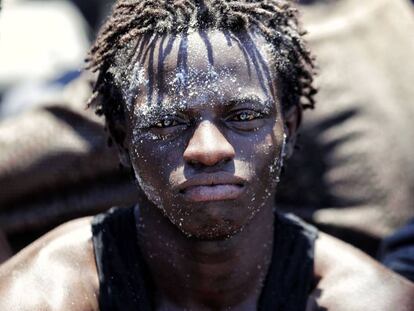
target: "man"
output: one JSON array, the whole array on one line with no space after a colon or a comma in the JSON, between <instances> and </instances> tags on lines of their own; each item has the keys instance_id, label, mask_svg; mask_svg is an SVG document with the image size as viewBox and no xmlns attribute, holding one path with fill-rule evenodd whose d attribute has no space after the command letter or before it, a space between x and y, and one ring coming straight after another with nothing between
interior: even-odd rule
<instances>
[{"instance_id":1,"label":"man","mask_svg":"<svg viewBox=\"0 0 414 311\"><path fill-rule=\"evenodd\" d=\"M11 310L303 310L316 310L319 305L329 310L411 310L414 291L413 285L377 264L353 248L323 234L316 239L315 230L296 219L274 213L274 196L284 158L292 153L302 108L313 106L312 59L302 38L294 9L286 1L250 2L211 1L150 1L136 2L120 0L115 4L114 10L91 51L89 64L99 75L91 102L106 118L107 125L124 165L133 171L142 194L136 207L116 209L92 219L82 219L60 227L24 250L0 269L0 309Z\"/></svg>"},{"instance_id":2,"label":"man","mask_svg":"<svg viewBox=\"0 0 414 311\"><path fill-rule=\"evenodd\" d=\"M414 95L414 90L409 82L414 80L414 72L409 65L414 46L410 30L414 25L411 4L404 0L387 1L367 0L362 6L359 0L321 1L302 6L303 20L309 33L307 39L318 60L317 95L318 109L306 115L301 125L301 139L297 140L300 148L289 160L277 194L276 203L280 210L292 211L321 228L371 254L376 255L379 242L414 216L411 204L414 198L414 164L411 147L414 136L413 116L414 108L410 100ZM88 81L82 78L66 88L60 100L43 104L38 108L0 124L0 225L15 250L19 249L50 229L69 220L101 212L112 206L132 205L136 201L137 191L127 170L120 171L115 148L108 148L102 123L92 110L84 110L84 103L91 93ZM17 135L21 144L15 144Z\"/></svg>"}]
</instances>

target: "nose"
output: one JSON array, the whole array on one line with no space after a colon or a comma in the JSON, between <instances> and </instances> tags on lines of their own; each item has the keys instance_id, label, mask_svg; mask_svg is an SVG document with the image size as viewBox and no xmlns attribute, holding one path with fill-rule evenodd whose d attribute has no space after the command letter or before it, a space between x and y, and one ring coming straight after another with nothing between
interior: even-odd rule
<instances>
[{"instance_id":1,"label":"nose","mask_svg":"<svg viewBox=\"0 0 414 311\"><path fill-rule=\"evenodd\" d=\"M193 134L183 155L186 162L192 164L201 164L205 166L213 166L231 160L235 157L235 151L233 147L224 136L220 130L210 121L203 121L198 125Z\"/></svg>"}]
</instances>

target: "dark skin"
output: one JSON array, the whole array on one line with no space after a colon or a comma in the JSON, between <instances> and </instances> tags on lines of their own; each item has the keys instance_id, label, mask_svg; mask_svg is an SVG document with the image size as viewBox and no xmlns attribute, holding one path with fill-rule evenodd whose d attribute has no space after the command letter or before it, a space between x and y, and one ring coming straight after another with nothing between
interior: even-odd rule
<instances>
[{"instance_id":1,"label":"dark skin","mask_svg":"<svg viewBox=\"0 0 414 311\"><path fill-rule=\"evenodd\" d=\"M177 85L177 62L180 40L176 40L171 53L164 61L165 82L156 91L158 97L163 97L163 108L186 100L186 105L173 115L160 113L160 118L167 121L134 131L140 124L143 110L150 109L146 84L142 85L133 111L129 109L126 116L126 139L123 150L128 150L132 165L146 195L141 205L138 223L140 244L147 258L152 257L148 262L158 289L159 310L181 310L185 308L196 310L220 309L224 306L245 310L256 309L261 286L271 258L273 226L272 205L275 175L269 168L280 154L284 130L278 97L271 97L278 91L273 79L264 89L257 75L253 70L250 75L242 52L238 46L223 46L224 35L219 32L211 32L208 37L214 51L224 50L221 54L214 53L214 66L209 62L204 41L197 32L188 36L188 83L197 93L193 95L181 94ZM203 189L216 187L190 186L186 188L186 184L195 182L202 184L226 183L231 186L217 186L225 189ZM227 194L236 198L219 200L214 196ZM259 37L257 46L266 44L263 39ZM158 137L148 138L148 131ZM288 126L295 126L293 117ZM161 168L155 175L153 168ZM230 189L235 182L238 189ZM142 67L150 67L145 61ZM242 81L236 77L248 77ZM247 121L240 120L247 117Z\"/></svg>"},{"instance_id":2,"label":"dark skin","mask_svg":"<svg viewBox=\"0 0 414 311\"><path fill-rule=\"evenodd\" d=\"M256 69L250 71L240 47L236 45L228 46L222 32L209 32L208 36L213 52L214 64L210 61L204 41L197 32L188 36L188 71L186 76L189 86L187 95L179 92L177 74L178 49L174 45L171 53L165 60L163 85L156 85L152 98L162 98L162 107L171 107L168 111L156 111L157 120L146 120L143 112L151 106L148 101L149 59L144 59L140 65L144 70L137 84L141 91L126 111L124 122L113 124L114 137L126 137L124 141L117 140L124 164L132 166L143 191L142 199L135 211L138 240L156 286L156 310L255 310L271 256L273 232L273 201L279 169L278 160L282 154L284 134L288 135L287 150L291 150L301 113L295 108L282 112L276 74L262 84ZM30 246L0 268L0 297L8 297L0 301L0 310L98 310L97 299L99 287L91 240L90 219L83 219L64 225ZM355 249L321 233L316 243L315 258L315 279L319 280L317 288L310 297L308 310L318 310L318 305L331 310L412 310L413 285L387 270ZM265 62L271 69L272 57L263 37L259 35L252 39ZM185 105L174 105L183 99L187 100Z\"/></svg>"},{"instance_id":3,"label":"dark skin","mask_svg":"<svg viewBox=\"0 0 414 311\"><path fill-rule=\"evenodd\" d=\"M228 49L214 58L214 67L210 70L202 40L197 34L189 35L188 55L196 55L188 60L188 84L196 90L193 95L179 94L174 81L176 74L174 50L165 61L165 89L158 89L165 101L164 108L171 103L175 115L159 113L159 117L162 121L148 128L139 129L141 122L141 110L151 109L146 102L147 95L144 86L135 106L135 113L127 111L126 149L130 151L131 162L147 198L164 212L169 220L177 226L184 234L194 236L202 240L209 239L223 239L231 237L248 223L259 210L271 210L271 205L274 180L279 172L275 169L271 172L275 162L280 156L284 130L279 100L270 94L276 93L276 85L270 82L265 91L261 88L258 77L252 72L250 78L242 80L237 77L250 77L241 50L236 46L222 48L223 34L215 33L210 36L210 42L215 49ZM225 192L229 190L231 198L222 198L212 190L211 197L204 198L202 191L207 189L194 189L194 184L215 183L236 185L235 189L220 189ZM176 111L176 103L185 100L186 106ZM155 175L153 171L154 167L162 169ZM215 72L213 77L208 75L209 70ZM147 137L149 133L156 137ZM264 204L269 208L260 208Z\"/></svg>"}]
</instances>

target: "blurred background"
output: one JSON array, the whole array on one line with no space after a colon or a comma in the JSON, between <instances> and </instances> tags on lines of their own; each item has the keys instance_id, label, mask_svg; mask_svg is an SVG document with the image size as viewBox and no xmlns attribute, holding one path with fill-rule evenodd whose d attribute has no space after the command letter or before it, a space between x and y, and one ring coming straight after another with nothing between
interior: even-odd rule
<instances>
[{"instance_id":1,"label":"blurred background","mask_svg":"<svg viewBox=\"0 0 414 311\"><path fill-rule=\"evenodd\" d=\"M279 210L295 213L327 232L355 245L374 257L381 258L390 248L388 237L404 227L414 216L414 34L414 6L411 0L301 0L300 5L307 37L318 63L318 91L316 109L305 112L297 151L286 165L276 201ZM95 214L112 206L131 205L138 197L129 172L120 169L115 149L108 147L103 121L85 108L94 77L82 71L87 50L112 5L112 0L36 0L3 0L0 15L0 263L38 237L58 225L73 218ZM408 231L410 251L405 251L403 255L413 254L414 235L412 227Z\"/></svg>"}]
</instances>

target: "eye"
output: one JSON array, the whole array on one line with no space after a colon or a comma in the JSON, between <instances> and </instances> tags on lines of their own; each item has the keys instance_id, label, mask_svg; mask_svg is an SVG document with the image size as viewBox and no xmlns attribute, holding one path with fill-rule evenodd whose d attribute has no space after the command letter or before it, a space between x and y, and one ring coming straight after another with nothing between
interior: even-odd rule
<instances>
[{"instance_id":1,"label":"eye","mask_svg":"<svg viewBox=\"0 0 414 311\"><path fill-rule=\"evenodd\" d=\"M234 121L242 122L251 121L257 119L261 119L263 118L263 114L259 112L253 111L242 111L240 112L239 112L230 117L229 120Z\"/></svg>"},{"instance_id":2,"label":"eye","mask_svg":"<svg viewBox=\"0 0 414 311\"><path fill-rule=\"evenodd\" d=\"M158 128L166 128L175 126L179 124L180 123L176 120L170 117L167 117L157 122L153 125L153 127Z\"/></svg>"},{"instance_id":3,"label":"eye","mask_svg":"<svg viewBox=\"0 0 414 311\"><path fill-rule=\"evenodd\" d=\"M242 131L256 131L265 125L266 119L270 115L266 112L261 111L261 112L251 109L242 109L235 111L231 112L229 116L226 119L228 125L232 128Z\"/></svg>"}]
</instances>

